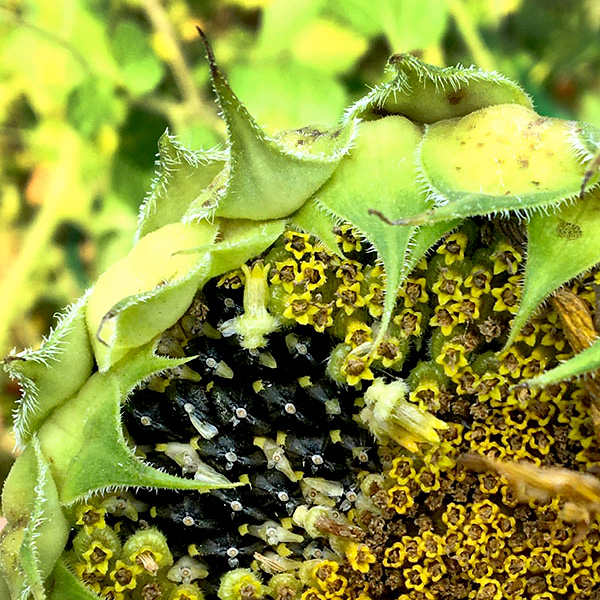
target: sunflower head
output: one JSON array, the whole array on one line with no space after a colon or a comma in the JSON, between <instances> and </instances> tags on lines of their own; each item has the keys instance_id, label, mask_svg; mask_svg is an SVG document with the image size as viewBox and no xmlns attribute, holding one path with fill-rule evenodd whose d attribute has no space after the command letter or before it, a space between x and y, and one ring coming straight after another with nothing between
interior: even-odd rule
<instances>
[{"instance_id":1,"label":"sunflower head","mask_svg":"<svg viewBox=\"0 0 600 600\"><path fill-rule=\"evenodd\" d=\"M577 471L600 464L595 428L600 421L594 372L600 365L600 346L595 344L600 218L594 209L600 134L594 126L538 116L525 92L504 77L472 68L437 68L404 54L389 60L392 77L349 108L336 126L311 126L268 137L233 93L207 45L213 85L229 133L226 152L185 150L168 132L160 140L156 179L141 209L135 246L129 255L102 275L92 290L67 310L40 350L11 354L3 365L24 391L14 424L21 453L3 489L3 513L9 519L0 539L1 584L10 598L188 600L218 596L221 600L359 598L509 597L546 598L555 593L587 598L598 582L599 533L593 518L600 507L597 479ZM579 385L564 382L581 373L593 373Z\"/></svg>"}]
</instances>

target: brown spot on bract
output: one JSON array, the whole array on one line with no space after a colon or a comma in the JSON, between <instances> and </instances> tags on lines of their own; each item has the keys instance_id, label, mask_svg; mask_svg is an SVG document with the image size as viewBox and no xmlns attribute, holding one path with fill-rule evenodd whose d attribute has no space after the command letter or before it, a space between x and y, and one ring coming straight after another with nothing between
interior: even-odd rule
<instances>
[{"instance_id":1,"label":"brown spot on bract","mask_svg":"<svg viewBox=\"0 0 600 600\"><path fill-rule=\"evenodd\" d=\"M529 159L525 157L521 156L517 156L516 158L517 164L520 166L518 167L523 169L528 167L529 165Z\"/></svg>"},{"instance_id":2,"label":"brown spot on bract","mask_svg":"<svg viewBox=\"0 0 600 600\"><path fill-rule=\"evenodd\" d=\"M556 230L557 235L562 238L568 240L573 240L577 239L582 236L582 231L580 226L574 223L562 220L561 220L559 224L557 225Z\"/></svg>"},{"instance_id":3,"label":"brown spot on bract","mask_svg":"<svg viewBox=\"0 0 600 600\"><path fill-rule=\"evenodd\" d=\"M453 106L457 105L463 100L466 95L466 91L464 90L459 90L447 96L448 102L449 104Z\"/></svg>"}]
</instances>

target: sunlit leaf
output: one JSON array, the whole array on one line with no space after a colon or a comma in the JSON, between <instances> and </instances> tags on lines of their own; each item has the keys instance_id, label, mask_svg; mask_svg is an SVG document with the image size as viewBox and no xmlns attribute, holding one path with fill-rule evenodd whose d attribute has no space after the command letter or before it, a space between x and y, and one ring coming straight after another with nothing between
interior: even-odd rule
<instances>
[{"instance_id":1,"label":"sunlit leaf","mask_svg":"<svg viewBox=\"0 0 600 600\"><path fill-rule=\"evenodd\" d=\"M12 598L28 597L27 590L37 599L42 600L45 596L43 582L52 570L67 540L69 527L60 505L57 487L51 473L49 462L43 454L37 436L17 460L7 479L3 492L2 510L9 522L0 539L0 569L10 587Z\"/></svg>"},{"instance_id":2,"label":"sunlit leaf","mask_svg":"<svg viewBox=\"0 0 600 600\"><path fill-rule=\"evenodd\" d=\"M291 51L298 62L309 66L314 69L328 73L340 73L349 69L360 56L367 50L368 42L366 38L358 33L335 22L323 19L317 19L309 22L302 30L291 47Z\"/></svg>"},{"instance_id":3,"label":"sunlit leaf","mask_svg":"<svg viewBox=\"0 0 600 600\"><path fill-rule=\"evenodd\" d=\"M291 219L293 225L298 227L304 231L310 232L323 243L332 254L340 254L338 243L336 236L333 232L333 229L339 219L329 213L325 210L313 199L305 203L302 208L293 215Z\"/></svg>"},{"instance_id":4,"label":"sunlit leaf","mask_svg":"<svg viewBox=\"0 0 600 600\"><path fill-rule=\"evenodd\" d=\"M232 90L216 63L207 39L201 31L209 59L213 84L228 132L229 156L226 166L212 184L195 199L186 213L185 220L196 221L212 216L258 220L277 219L290 215L301 207L320 186L331 176L342 156L347 152L355 133L355 120L349 119L339 126L322 128L316 127L307 127L276 139L268 137Z\"/></svg>"},{"instance_id":5,"label":"sunlit leaf","mask_svg":"<svg viewBox=\"0 0 600 600\"><path fill-rule=\"evenodd\" d=\"M104 371L125 355L128 350L146 343L177 320L189 305L199 284L200 271L209 267L201 263L203 257L176 253L179 251L211 243L217 234L217 228L205 222L201 224L190 224L174 223L148 234L141 239L127 257L116 264L100 277L90 297L86 311L86 318L95 356L100 369Z\"/></svg>"},{"instance_id":6,"label":"sunlit leaf","mask_svg":"<svg viewBox=\"0 0 600 600\"><path fill-rule=\"evenodd\" d=\"M271 0L263 10L261 28L257 44L257 50L262 59L275 55L282 51L286 51L290 47L290 43L298 36L301 30L317 16L325 0L304 0L300 2L289 2L289 0Z\"/></svg>"},{"instance_id":7,"label":"sunlit leaf","mask_svg":"<svg viewBox=\"0 0 600 600\"><path fill-rule=\"evenodd\" d=\"M267 125L270 132L293 127L300 127L310 123L336 123L349 101L342 85L322 70L289 58L274 58L263 61L234 66L230 71L229 76L232 86L243 100L249 111L259 123Z\"/></svg>"},{"instance_id":8,"label":"sunlit leaf","mask_svg":"<svg viewBox=\"0 0 600 600\"><path fill-rule=\"evenodd\" d=\"M385 33L394 52L408 51L427 47L439 43L445 31L448 21L447 0L420 0L416 3L412 0L380 0L372 5L373 10L379 19L381 28Z\"/></svg>"},{"instance_id":9,"label":"sunlit leaf","mask_svg":"<svg viewBox=\"0 0 600 600\"><path fill-rule=\"evenodd\" d=\"M18 411L16 411L14 426L18 445L22 448L29 439L31 432L36 430L52 409L79 390L91 373L93 366L93 358L85 324L84 311L87 298L85 296L67 310L55 329L48 336L39 350L26 350L17 354L12 354L4 360L4 368L8 375L19 383L22 393Z\"/></svg>"},{"instance_id":10,"label":"sunlit leaf","mask_svg":"<svg viewBox=\"0 0 600 600\"><path fill-rule=\"evenodd\" d=\"M138 239L150 232L167 224L179 221L192 201L202 190L208 186L225 164L225 154L214 151L193 152L185 148L172 136L167 132L160 137L156 176L150 192L147 196L140 210L138 231L136 235Z\"/></svg>"}]
</instances>

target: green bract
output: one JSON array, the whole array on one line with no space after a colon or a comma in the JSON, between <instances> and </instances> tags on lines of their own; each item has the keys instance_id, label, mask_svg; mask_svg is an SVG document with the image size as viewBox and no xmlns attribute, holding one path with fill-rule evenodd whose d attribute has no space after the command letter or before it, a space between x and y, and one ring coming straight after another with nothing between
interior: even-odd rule
<instances>
[{"instance_id":1,"label":"green bract","mask_svg":"<svg viewBox=\"0 0 600 600\"><path fill-rule=\"evenodd\" d=\"M189 358L171 359L156 353L157 338L183 315L196 293L209 279L238 267L268 249L290 223L320 239L332 252L337 252L332 226L349 222L375 250L385 270L387 288L379 335L384 336L395 304L397 289L431 245L469 216L518 214L525 217L529 244L521 306L513 324L513 337L548 294L600 261L600 220L594 188L596 176L586 177L588 192L580 198L582 183L600 148L600 130L592 126L541 117L533 112L530 99L518 86L499 75L472 68L437 68L404 54L392 57L388 66L393 79L376 87L347 111L339 125L317 125L269 137L255 122L228 85L209 51L212 79L228 131L227 152L185 150L167 133L160 140L157 178L141 209L136 245L129 255L102 275L93 289L65 313L40 350L15 353L4 360L5 371L18 381L24 393L15 417L16 440L22 451L3 489L3 512L9 521L0 541L0 593L5 585L12 599L96 598L74 577L60 557L74 519L72 506L97 492L138 487L203 490L237 485L215 472L195 481L169 475L145 464L126 441L121 424L120 407L131 391L154 374L184 364ZM531 381L537 386L590 371L600 367L600 342L554 370ZM265 331L245 329L248 348L261 343L262 335L278 325L266 315ZM386 422L380 422L381 435L387 434ZM230 327L248 327L237 320Z\"/></svg>"}]
</instances>

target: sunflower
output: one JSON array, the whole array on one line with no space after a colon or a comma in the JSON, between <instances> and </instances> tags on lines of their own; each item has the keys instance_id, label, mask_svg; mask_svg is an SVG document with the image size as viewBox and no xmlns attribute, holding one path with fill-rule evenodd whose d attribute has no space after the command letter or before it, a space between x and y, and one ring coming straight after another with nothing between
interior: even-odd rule
<instances>
[{"instance_id":1,"label":"sunflower","mask_svg":"<svg viewBox=\"0 0 600 600\"><path fill-rule=\"evenodd\" d=\"M3 365L24 391L14 424L21 453L2 492L7 524L0 539L2 584L9 598L172 600L412 599L593 598L600 579L600 482L593 473L600 466L599 355L596 331L600 223L594 207L599 131L592 126L538 116L525 92L503 76L470 68L437 68L404 54L390 58L391 81L375 87L332 127L312 126L267 137L231 90L206 43L213 84L228 130L228 151L189 151L167 133L160 140L156 179L141 209L136 244L128 256L101 276L93 289L67 310L40 350L10 354Z\"/></svg>"}]
</instances>

